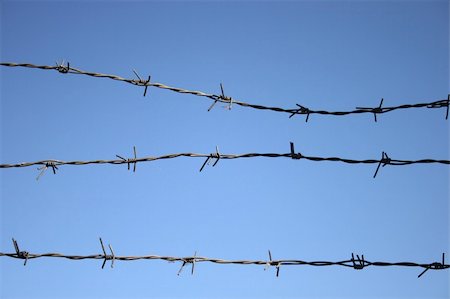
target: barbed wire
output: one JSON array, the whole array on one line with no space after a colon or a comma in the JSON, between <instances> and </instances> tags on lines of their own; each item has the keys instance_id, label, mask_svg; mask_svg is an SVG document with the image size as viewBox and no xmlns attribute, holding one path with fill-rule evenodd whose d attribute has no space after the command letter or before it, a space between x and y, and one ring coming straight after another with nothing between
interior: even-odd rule
<instances>
[{"instance_id":1,"label":"barbed wire","mask_svg":"<svg viewBox=\"0 0 450 299\"><path fill-rule=\"evenodd\" d=\"M268 260L230 260L198 256L196 251L193 256L184 257L152 255L130 256L117 256L109 243L108 246L111 254L107 253L102 239L99 237L102 253L87 255L68 255L60 253L31 253L27 251L21 251L16 240L12 239L15 252L11 253L6 253L0 252L0 256L24 260L24 267L29 260L39 258L59 258L73 260L103 260L102 267L103 270L107 261L111 261L111 268L113 268L116 261L156 260L160 260L170 262L180 262L181 266L177 274L178 276L187 264L191 264L191 274L194 274L195 264L205 262L224 265L226 264L243 265L251 265L264 266L264 271L271 267L275 267L277 278L279 275L281 266L339 266L361 270L369 266L388 267L390 266L423 268L424 270L418 275L418 279L429 270L442 270L450 268L450 265L445 263L445 253L442 254L442 260L439 262L428 263L406 262L371 262L365 259L364 255L359 256L352 253L350 259L339 261L308 261L292 259L284 259L276 260L272 258L272 253L268 249Z\"/></svg>"},{"instance_id":2,"label":"barbed wire","mask_svg":"<svg viewBox=\"0 0 450 299\"><path fill-rule=\"evenodd\" d=\"M392 159L383 151L380 159L366 159L362 160L334 157L322 157L308 156L295 152L294 143L290 142L290 153L256 153L234 154L223 154L219 152L219 148L216 145L216 151L210 154L192 153L178 153L159 156L150 156L139 158L137 156L135 147L133 147L134 154L133 158L125 158L119 155L115 156L119 159L103 160L73 161L51 160L45 160L30 162L24 162L13 164L0 164L0 168L18 168L34 166L42 166L38 168L40 172L37 179L50 167L55 175L59 166L66 165L77 165L79 166L93 164L113 164L111 165L127 164L129 171L132 164L133 166L133 172L136 172L136 163L149 162L160 160L173 159L182 157L199 158L206 158L200 169L200 173L208 163L209 165L214 159L213 168L221 160L231 159L252 158L262 157L269 158L290 158L296 160L307 160L317 162L326 161L347 163L348 164L378 164L373 177L375 178L380 168L388 165L399 166L415 164L450 164L450 160L427 159L413 160L406 160Z\"/></svg>"},{"instance_id":3,"label":"barbed wire","mask_svg":"<svg viewBox=\"0 0 450 299\"><path fill-rule=\"evenodd\" d=\"M45 70L55 70L64 74L76 74L89 76L99 78L106 78L127 83L138 86L144 87L144 91L143 95L146 96L148 87L154 87L164 89L183 94L189 94L210 99L214 101L208 109L209 112L214 106L218 102L227 104L226 108L231 110L232 105L236 105L261 110L266 110L276 112L286 113L290 115L289 119L295 115L307 115L305 120L307 123L311 114L342 116L353 114L373 114L375 122L377 122L377 115L382 114L401 109L420 108L446 108L446 115L445 119L448 119L450 100L450 95L445 99L425 103L407 104L389 107L382 107L383 103L383 98L378 107L357 107L351 111L337 111L315 110L310 109L299 104L296 104L297 108L290 109L253 104L237 100L224 94L223 84L220 84L221 94L215 94L169 86L161 83L151 82L151 76L146 80L142 79L135 70L132 70L138 79L131 79L125 78L115 75L84 71L70 66L69 62L64 66L64 62L58 63L54 66L46 65L38 65L26 63L1 62L0 65L7 67L16 67L33 68Z\"/></svg>"}]
</instances>

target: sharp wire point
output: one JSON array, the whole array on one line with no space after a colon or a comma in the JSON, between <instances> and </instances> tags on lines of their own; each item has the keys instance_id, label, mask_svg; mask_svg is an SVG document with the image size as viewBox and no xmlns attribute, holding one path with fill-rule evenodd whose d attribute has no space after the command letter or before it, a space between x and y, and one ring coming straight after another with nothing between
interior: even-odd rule
<instances>
[{"instance_id":1,"label":"sharp wire point","mask_svg":"<svg viewBox=\"0 0 450 299\"><path fill-rule=\"evenodd\" d=\"M133 172L137 171L136 170L137 159L136 148L137 147L133 146L134 156Z\"/></svg>"},{"instance_id":2,"label":"sharp wire point","mask_svg":"<svg viewBox=\"0 0 450 299\"><path fill-rule=\"evenodd\" d=\"M145 87L143 96L145 97L147 93L147 89L148 89L151 78L151 77L149 74L147 81L145 83Z\"/></svg>"},{"instance_id":3,"label":"sharp wire point","mask_svg":"<svg viewBox=\"0 0 450 299\"><path fill-rule=\"evenodd\" d=\"M221 157L218 146L216 146L216 160L212 166L214 167L219 161Z\"/></svg>"},{"instance_id":4,"label":"sharp wire point","mask_svg":"<svg viewBox=\"0 0 450 299\"><path fill-rule=\"evenodd\" d=\"M203 172L202 171L205 166L209 161L210 157L207 157L203 164L202 165L199 171L199 172Z\"/></svg>"},{"instance_id":5,"label":"sharp wire point","mask_svg":"<svg viewBox=\"0 0 450 299\"><path fill-rule=\"evenodd\" d=\"M186 265L186 261L184 259L183 262L177 274L179 276L182 271L184 266Z\"/></svg>"},{"instance_id":6,"label":"sharp wire point","mask_svg":"<svg viewBox=\"0 0 450 299\"><path fill-rule=\"evenodd\" d=\"M449 111L450 105L450 94L448 94L447 102L446 107L446 118L444 119L448 120Z\"/></svg>"},{"instance_id":7,"label":"sharp wire point","mask_svg":"<svg viewBox=\"0 0 450 299\"><path fill-rule=\"evenodd\" d=\"M136 76L139 80L140 81L142 81L141 77L139 75L136 71L135 69L132 70Z\"/></svg>"},{"instance_id":8,"label":"sharp wire point","mask_svg":"<svg viewBox=\"0 0 450 299\"><path fill-rule=\"evenodd\" d=\"M112 268L114 267L115 255L112 247L111 244L108 244L109 250L110 248L112 258L111 267Z\"/></svg>"}]
</instances>

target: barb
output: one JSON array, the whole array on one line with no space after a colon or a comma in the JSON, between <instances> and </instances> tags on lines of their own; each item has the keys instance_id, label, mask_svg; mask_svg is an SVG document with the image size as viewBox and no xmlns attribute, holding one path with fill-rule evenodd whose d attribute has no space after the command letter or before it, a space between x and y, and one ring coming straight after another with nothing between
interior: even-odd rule
<instances>
[{"instance_id":1,"label":"barb","mask_svg":"<svg viewBox=\"0 0 450 299\"><path fill-rule=\"evenodd\" d=\"M44 174L46 170L50 167L52 168L53 174L56 174L56 170L58 170L58 168L55 164L55 163L48 161L50 162L44 163L46 164L36 169L40 171L39 175L36 178L36 180L40 180L38 179Z\"/></svg>"},{"instance_id":2,"label":"barb","mask_svg":"<svg viewBox=\"0 0 450 299\"><path fill-rule=\"evenodd\" d=\"M213 103L208 110L209 112L218 101L229 105L226 108L231 109L232 104L238 105L244 107L256 109L289 114L291 119L294 115L301 114L307 114L306 122L311 114L342 116L353 114L358 114L373 113L376 121L376 115L386 113L397 110L415 108L447 108L446 119L448 119L448 112L450 100L450 94L448 99L439 100L427 103L407 104L389 107L381 107L382 102L378 108L357 108L351 111L338 111L312 110L296 103L298 108L294 109L290 109L278 107L273 107L239 101L224 95L222 83L221 86L221 94L219 95L181 88L169 86L161 83L150 82L150 75L147 80L144 80L135 72L138 79L129 79L114 75L85 71L71 67L68 62L67 67L62 64L54 66L42 65L38 65L27 63L0 62L0 66L11 67L17 67L32 68L44 70L55 70L62 73L66 73L84 75L99 78L106 78L139 86L145 86L144 96L146 95L147 87L154 87L164 89L183 94L189 94L210 99Z\"/></svg>"},{"instance_id":3,"label":"barb","mask_svg":"<svg viewBox=\"0 0 450 299\"><path fill-rule=\"evenodd\" d=\"M361 110L362 110L373 113L374 115L374 119L376 123L377 121L377 114L383 113L383 109L382 106L384 99L382 98L378 107L374 108L358 107L355 108Z\"/></svg>"},{"instance_id":4,"label":"barb","mask_svg":"<svg viewBox=\"0 0 450 299\"><path fill-rule=\"evenodd\" d=\"M418 277L419 278L429 270L431 269L436 270L440 270L448 268L447 264L446 266L445 263L445 253L442 253L442 261L441 263L437 262L432 263L427 266L424 271L419 274Z\"/></svg>"},{"instance_id":5,"label":"barb","mask_svg":"<svg viewBox=\"0 0 450 299\"><path fill-rule=\"evenodd\" d=\"M309 261L294 259L290 259L272 260L272 256L269 250L269 261L265 260L230 260L197 256L197 252L191 257L164 256L154 255L122 256L115 256L110 246L112 255L107 255L101 239L103 254L83 255L68 255L60 253L36 253L20 252L14 239L15 252L11 253L6 253L0 252L0 256L18 259L55 258L66 259L78 261L81 260L97 260L104 259L102 269L107 260L126 261L149 260L156 260L165 261L170 263L177 262L183 263L177 274L178 276L187 264L192 264L191 273L192 275L194 272L195 263L210 263L222 265L230 264L237 265L252 265L261 266L265 268L272 266L277 267L277 277L279 274L279 268L282 266L314 266L318 267L329 266L340 266L359 270L368 267L398 267L421 268L425 270L417 277L421 277L427 270L444 270L450 268L450 265L446 264L444 259L445 254L442 255L442 262L425 263L409 262L392 262L380 261L372 262L365 260L363 255L361 259L357 254L358 262L357 264L352 253L352 259L337 261Z\"/></svg>"},{"instance_id":6,"label":"barb","mask_svg":"<svg viewBox=\"0 0 450 299\"><path fill-rule=\"evenodd\" d=\"M29 258L29 252L25 251L20 251L20 249L17 242L13 237L12 239L13 244L15 251L15 255L14 257L18 258L23 259L25 260L23 265L26 266L27 262Z\"/></svg>"},{"instance_id":7,"label":"barb","mask_svg":"<svg viewBox=\"0 0 450 299\"><path fill-rule=\"evenodd\" d=\"M290 142L290 148L291 154L291 158L295 160L298 160L302 158L302 155L299 153L295 153L294 143L292 142Z\"/></svg>"},{"instance_id":8,"label":"barb","mask_svg":"<svg viewBox=\"0 0 450 299\"><path fill-rule=\"evenodd\" d=\"M306 114L307 116L305 120L305 122L308 122L309 116L311 112L309 109L301 105L297 104L296 105L300 108L291 113L293 114L291 114L289 117L290 118L297 114Z\"/></svg>"},{"instance_id":9,"label":"barb","mask_svg":"<svg viewBox=\"0 0 450 299\"><path fill-rule=\"evenodd\" d=\"M111 254L112 255L109 255L107 254L103 243L102 238L99 238L100 243L102 248L103 253L104 261L101 268L104 269L105 263L106 265L107 260L111 260L111 268L113 268L114 267L115 255L111 245L109 243L108 246L110 250Z\"/></svg>"},{"instance_id":10,"label":"barb","mask_svg":"<svg viewBox=\"0 0 450 299\"><path fill-rule=\"evenodd\" d=\"M195 158L207 158L200 169L201 172L205 165L211 161L211 159L216 159L213 165L214 167L220 159L227 160L264 157L265 158L288 158L298 160L307 160L317 162L327 161L332 162L337 162L349 164L378 164L374 177L377 175L380 166L392 165L393 166L401 166L415 164L441 164L450 165L450 160L434 159L406 160L392 159L384 152L381 159L366 159L362 160L336 157L326 157L308 156L294 152L294 144L291 142L291 151L288 153L256 153L234 154L225 154L219 153L218 147L216 147L216 153L207 154L197 153L181 153L169 154L161 156L152 156L137 158L135 148L134 153L135 155L133 159L126 159L116 154L119 159L107 160L73 161L51 160L46 160L31 162L25 162L13 164L0 164L0 169L13 168L17 168L28 167L36 165L42 165L46 167L53 165L56 170L57 166L66 165L73 165L80 166L92 164L113 164L111 165L127 164L130 170L130 163L134 164L133 171L135 171L137 163L150 162L161 160L172 159L184 157Z\"/></svg>"},{"instance_id":11,"label":"barb","mask_svg":"<svg viewBox=\"0 0 450 299\"><path fill-rule=\"evenodd\" d=\"M359 270L363 269L366 265L364 258L364 255L361 255L361 259L358 254L357 257L358 263L356 263L353 252L352 255L352 261L353 267L355 270Z\"/></svg>"},{"instance_id":12,"label":"barb","mask_svg":"<svg viewBox=\"0 0 450 299\"><path fill-rule=\"evenodd\" d=\"M216 160L212 166L215 167L216 165L219 161L221 157L220 153L219 152L218 146L216 146L216 153L212 153L210 154L202 165L199 171L200 173L206 165L207 163L209 166L210 161L215 158Z\"/></svg>"},{"instance_id":13,"label":"barb","mask_svg":"<svg viewBox=\"0 0 450 299\"><path fill-rule=\"evenodd\" d=\"M382 153L382 157L378 164L377 168L373 177L374 178L376 177L379 170L380 166L385 167L387 165L391 164L392 160L388 157L387 153L383 152Z\"/></svg>"},{"instance_id":14,"label":"barb","mask_svg":"<svg viewBox=\"0 0 450 299\"><path fill-rule=\"evenodd\" d=\"M139 80L133 80L133 83L136 85L141 86L145 86L143 97L144 96L145 98L147 91L151 78L151 76L149 75L147 80L143 80L135 70L133 69L134 74L138 77Z\"/></svg>"},{"instance_id":15,"label":"barb","mask_svg":"<svg viewBox=\"0 0 450 299\"><path fill-rule=\"evenodd\" d=\"M67 66L64 66L64 61L63 59L61 63L56 63L56 67L55 69L59 72L65 74L63 73L68 73L70 69L70 65L68 61L67 64Z\"/></svg>"},{"instance_id":16,"label":"barb","mask_svg":"<svg viewBox=\"0 0 450 299\"><path fill-rule=\"evenodd\" d=\"M134 147L133 145L134 159L125 159L124 157L117 155L115 156L117 157L123 161L125 164L126 162L128 166L128 170L130 170L130 165L132 162L133 166L133 172L137 171L136 170L137 157L135 145Z\"/></svg>"},{"instance_id":17,"label":"barb","mask_svg":"<svg viewBox=\"0 0 450 299\"><path fill-rule=\"evenodd\" d=\"M279 274L281 263L280 261L275 261L272 259L272 255L270 250L268 250L269 259L270 260L266 262L266 267L265 265L264 271L265 271L271 266L277 267L276 268L276 277L279 277Z\"/></svg>"},{"instance_id":18,"label":"barb","mask_svg":"<svg viewBox=\"0 0 450 299\"><path fill-rule=\"evenodd\" d=\"M185 265L189 263L192 265L191 268L191 275L195 274L194 273L194 270L196 259L197 252L195 252L193 257L189 257L181 258L182 262L183 262L178 272L177 271L177 275L178 277L181 273Z\"/></svg>"}]
</instances>

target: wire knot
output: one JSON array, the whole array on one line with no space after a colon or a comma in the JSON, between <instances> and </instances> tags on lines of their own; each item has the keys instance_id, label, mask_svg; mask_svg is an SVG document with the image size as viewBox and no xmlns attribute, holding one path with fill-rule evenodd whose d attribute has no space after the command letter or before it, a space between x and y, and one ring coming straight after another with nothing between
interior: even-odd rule
<instances>
[{"instance_id":1,"label":"wire knot","mask_svg":"<svg viewBox=\"0 0 450 299\"><path fill-rule=\"evenodd\" d=\"M217 160L213 163L212 167L215 167L216 165L219 161L221 157L218 146L216 146L216 152L210 154L202 165L199 171L201 172L203 169L207 164L209 165L212 159L216 159Z\"/></svg>"},{"instance_id":2,"label":"wire knot","mask_svg":"<svg viewBox=\"0 0 450 299\"><path fill-rule=\"evenodd\" d=\"M25 251L20 251L17 241L13 238L12 239L13 245L15 249L17 258L24 259L24 266L26 266L29 256L29 252Z\"/></svg>"},{"instance_id":3,"label":"wire knot","mask_svg":"<svg viewBox=\"0 0 450 299\"><path fill-rule=\"evenodd\" d=\"M264 271L266 271L270 266L274 266L276 269L276 277L279 277L279 273L281 265L281 263L280 261L276 261L272 260L272 257L271 252L272 251L268 250L269 257L269 261L266 262L266 267L265 265Z\"/></svg>"},{"instance_id":4,"label":"wire knot","mask_svg":"<svg viewBox=\"0 0 450 299\"><path fill-rule=\"evenodd\" d=\"M55 69L59 72L62 73L68 73L70 70L70 66L69 62L67 62L67 66L64 66L64 59L59 65L57 62L57 65Z\"/></svg>"},{"instance_id":5,"label":"wire knot","mask_svg":"<svg viewBox=\"0 0 450 299\"><path fill-rule=\"evenodd\" d=\"M290 154L291 158L297 160L302 158L302 157L301 153L295 153L294 144L293 142L290 142Z\"/></svg>"},{"instance_id":6,"label":"wire knot","mask_svg":"<svg viewBox=\"0 0 450 299\"><path fill-rule=\"evenodd\" d=\"M382 156L381 160L380 160L375 173L373 177L374 178L375 178L379 170L380 166L385 167L387 165L391 164L391 160L392 161L387 154L388 153L382 152Z\"/></svg>"},{"instance_id":7,"label":"wire knot","mask_svg":"<svg viewBox=\"0 0 450 299\"><path fill-rule=\"evenodd\" d=\"M57 167L55 162L53 161L48 161L42 166L37 168L40 172L38 176L37 175L36 180L40 180L39 179L45 172L48 168L51 168L54 175L55 173L56 175L56 170L58 170L58 167Z\"/></svg>"},{"instance_id":8,"label":"wire knot","mask_svg":"<svg viewBox=\"0 0 450 299\"><path fill-rule=\"evenodd\" d=\"M307 108L301 105L297 104L296 104L299 108L294 110L290 116L288 117L291 118L297 114L307 114L307 116L305 122L308 122L309 116L311 112L310 109Z\"/></svg>"},{"instance_id":9,"label":"wire knot","mask_svg":"<svg viewBox=\"0 0 450 299\"><path fill-rule=\"evenodd\" d=\"M425 266L425 270L418 275L418 279L419 278L429 270L441 270L449 268L450 266L446 265L445 262L445 253L442 253L442 261L440 262L435 262Z\"/></svg>"},{"instance_id":10,"label":"wire knot","mask_svg":"<svg viewBox=\"0 0 450 299\"><path fill-rule=\"evenodd\" d=\"M104 260L101 268L103 269L105 265L108 260L111 260L111 268L113 268L114 267L115 255L111 245L109 243L108 246L111 252L111 255L109 255L107 254L103 243L102 238L99 238L100 243L102 248Z\"/></svg>"},{"instance_id":11,"label":"wire knot","mask_svg":"<svg viewBox=\"0 0 450 299\"><path fill-rule=\"evenodd\" d=\"M181 273L185 265L189 263L192 265L191 270L191 275L195 274L194 273L195 264L196 260L196 256L197 252L195 252L193 257L186 257L181 259L183 262L177 274L179 276Z\"/></svg>"},{"instance_id":12,"label":"wire knot","mask_svg":"<svg viewBox=\"0 0 450 299\"><path fill-rule=\"evenodd\" d=\"M228 102L229 103L228 106L224 106L229 110L231 110L233 101L233 98L228 96L225 96L223 87L222 83L220 83L221 93L221 95L214 95L209 98L215 99L214 100L214 101L208 109L208 112L212 110L212 109L219 100L224 102Z\"/></svg>"},{"instance_id":13,"label":"wire knot","mask_svg":"<svg viewBox=\"0 0 450 299\"><path fill-rule=\"evenodd\" d=\"M129 171L130 169L130 164L133 164L133 172L137 171L136 170L137 159L136 148L137 147L133 146L134 158L129 158L125 159L124 157L117 155L115 156L119 158L124 162L127 163L128 169Z\"/></svg>"},{"instance_id":14,"label":"wire knot","mask_svg":"<svg viewBox=\"0 0 450 299\"><path fill-rule=\"evenodd\" d=\"M145 87L143 96L145 97L147 92L148 87L151 79L151 76L149 75L147 80L143 80L135 70L133 69L134 74L138 77L138 80L132 80L132 82L136 85L140 86L144 86Z\"/></svg>"},{"instance_id":15,"label":"wire knot","mask_svg":"<svg viewBox=\"0 0 450 299\"><path fill-rule=\"evenodd\" d=\"M361 110L371 112L374 114L374 119L376 123L377 121L377 114L379 114L383 113L384 110L383 110L382 106L384 99L382 98L378 107L373 108L361 107L357 107L355 108Z\"/></svg>"},{"instance_id":16,"label":"wire knot","mask_svg":"<svg viewBox=\"0 0 450 299\"><path fill-rule=\"evenodd\" d=\"M364 255L361 255L361 259L358 254L357 256L356 254L357 258L357 263L355 260L353 252L352 255L352 260L353 268L356 270L361 270L366 266L365 264Z\"/></svg>"}]
</instances>

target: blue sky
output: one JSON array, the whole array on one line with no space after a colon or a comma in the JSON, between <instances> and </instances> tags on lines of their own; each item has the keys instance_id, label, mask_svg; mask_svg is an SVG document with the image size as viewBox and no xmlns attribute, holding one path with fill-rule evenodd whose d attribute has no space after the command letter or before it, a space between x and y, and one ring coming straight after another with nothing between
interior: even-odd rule
<instances>
[{"instance_id":1,"label":"blue sky","mask_svg":"<svg viewBox=\"0 0 450 299\"><path fill-rule=\"evenodd\" d=\"M374 165L351 165L263 158L220 161L216 167L197 172L204 159L178 159L138 164L136 174L127 170L125 165L62 166L55 176L49 171L38 181L36 168L1 169L1 252L13 252L11 237L16 238L24 251L76 254L101 254L98 236L112 245L117 255L157 255L191 256L196 250L199 255L229 259L267 259L268 248L276 259L345 260L353 253L362 254L370 261L410 261L428 263L439 260L443 251L449 254L449 169L443 165L386 166L373 180ZM155 82L218 94L222 82L227 94L238 100L272 106L295 108L296 103L315 109L340 110L377 106L382 97L386 106L444 100L449 92L449 6L447 1L192 2L138 2L1 1L1 61L26 62L51 65L63 59L79 69L133 77L132 68ZM376 124L371 114L342 117L312 115L306 124L302 116L290 118L286 115L234 106L231 112L218 105L208 113L209 100L150 87L144 99L143 89L123 83L49 71L1 67L1 163L54 159L67 160L115 159L116 154L130 158L134 145L140 157L182 152L211 153L217 144L222 153L289 152L289 141L304 155L378 159L383 151L397 159L449 158L449 128L444 109L424 109L397 111L379 116ZM100 269L101 261L30 260L25 268L19 260L0 258L0 297L8 298L449 298L449 271L429 271L418 280L420 269L370 267L359 271L337 267L282 267L278 279L273 268L263 272L263 267L199 264L193 277L186 271L178 278L179 265L154 261L117 262L115 268Z\"/></svg>"}]
</instances>

